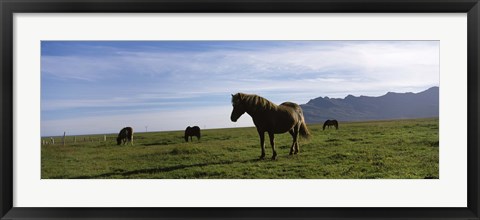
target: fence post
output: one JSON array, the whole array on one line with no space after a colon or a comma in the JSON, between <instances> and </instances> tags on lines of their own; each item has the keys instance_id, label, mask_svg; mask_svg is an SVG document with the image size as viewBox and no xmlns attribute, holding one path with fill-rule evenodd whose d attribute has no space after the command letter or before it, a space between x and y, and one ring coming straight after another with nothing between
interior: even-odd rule
<instances>
[{"instance_id":1,"label":"fence post","mask_svg":"<svg viewBox=\"0 0 480 220\"><path fill-rule=\"evenodd\" d=\"M65 140L66 132L64 130L63 139L63 146L65 146Z\"/></svg>"},{"instance_id":2,"label":"fence post","mask_svg":"<svg viewBox=\"0 0 480 220\"><path fill-rule=\"evenodd\" d=\"M106 142L106 135L104 135L104 142Z\"/></svg>"}]
</instances>

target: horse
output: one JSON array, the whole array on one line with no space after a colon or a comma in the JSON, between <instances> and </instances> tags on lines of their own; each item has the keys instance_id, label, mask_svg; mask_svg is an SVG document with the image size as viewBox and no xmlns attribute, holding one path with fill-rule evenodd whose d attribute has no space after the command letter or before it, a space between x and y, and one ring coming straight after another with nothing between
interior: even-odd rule
<instances>
[{"instance_id":1,"label":"horse","mask_svg":"<svg viewBox=\"0 0 480 220\"><path fill-rule=\"evenodd\" d=\"M200 132L200 128L198 126L194 126L192 127L188 126L185 131L185 133L184 137L186 142L188 142L188 137L190 137L190 141L193 141L192 138L194 136L198 137L197 138L197 140L199 140L201 136Z\"/></svg>"},{"instance_id":2,"label":"horse","mask_svg":"<svg viewBox=\"0 0 480 220\"><path fill-rule=\"evenodd\" d=\"M120 145L123 141L123 144L127 144L125 143L130 142L132 146L133 144L133 128L131 127L124 127L119 133L117 139L117 145Z\"/></svg>"},{"instance_id":3,"label":"horse","mask_svg":"<svg viewBox=\"0 0 480 220\"><path fill-rule=\"evenodd\" d=\"M327 120L324 122L323 129L324 131L326 127L329 128L332 126L335 126L336 130L338 130L338 124L337 120Z\"/></svg>"},{"instance_id":4,"label":"horse","mask_svg":"<svg viewBox=\"0 0 480 220\"><path fill-rule=\"evenodd\" d=\"M274 138L274 134L279 134L289 132L293 139L289 155L296 154L299 152L298 138L299 134L304 138L308 138L310 134L305 122L302 109L298 104L290 102L285 102L279 105L277 105L264 98L257 95L251 94L238 93L234 95L232 93L232 103L233 109L231 115L231 121L236 122L245 112L251 116L255 125L260 138L261 154L260 159L264 159L265 155L265 132L268 133L273 153L272 160L275 160L277 155L275 148Z\"/></svg>"}]
</instances>

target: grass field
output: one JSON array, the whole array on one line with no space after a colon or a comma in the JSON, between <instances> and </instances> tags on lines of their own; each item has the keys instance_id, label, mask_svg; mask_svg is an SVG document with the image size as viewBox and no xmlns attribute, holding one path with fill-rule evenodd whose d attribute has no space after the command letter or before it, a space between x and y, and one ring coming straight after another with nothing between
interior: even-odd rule
<instances>
[{"instance_id":1,"label":"grass field","mask_svg":"<svg viewBox=\"0 0 480 220\"><path fill-rule=\"evenodd\" d=\"M339 130L331 129L322 130L322 126L318 124L308 125L313 136L308 140L300 139L300 153L296 155L288 155L292 137L287 133L275 136L278 156L276 161L271 160L272 150L266 139L266 160L259 160L260 153L259 138L255 128L238 128L202 130L202 137L199 143L194 137L194 142L184 143L183 131L138 133L134 134L134 146L126 145L116 146L116 134L107 135L107 142L103 141L103 135L77 136L77 143L73 143L73 137L67 137L67 142L64 147L60 138L56 137L56 144L43 145L41 153L41 175L43 179L87 178L91 179L102 178L174 179L181 178L193 179L198 178L223 179L340 179L434 179L439 178L439 153L438 118L432 119L400 120L344 123L339 124Z\"/></svg>"}]
</instances>

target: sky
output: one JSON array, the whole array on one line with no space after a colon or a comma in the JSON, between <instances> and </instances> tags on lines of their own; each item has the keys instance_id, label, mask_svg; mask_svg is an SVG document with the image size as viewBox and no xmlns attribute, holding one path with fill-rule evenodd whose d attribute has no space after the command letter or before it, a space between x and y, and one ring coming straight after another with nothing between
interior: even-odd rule
<instances>
[{"instance_id":1,"label":"sky","mask_svg":"<svg viewBox=\"0 0 480 220\"><path fill-rule=\"evenodd\" d=\"M136 132L182 130L189 126L198 125L201 129L253 126L251 117L246 114L235 123L230 121L231 106L231 95L239 92L257 94L277 104L287 101L303 104L317 97L343 98L348 95L381 96L388 92L420 92L434 86L439 86L439 41L41 41L41 135L46 136L71 135L117 133L122 127L131 126Z\"/></svg>"}]
</instances>

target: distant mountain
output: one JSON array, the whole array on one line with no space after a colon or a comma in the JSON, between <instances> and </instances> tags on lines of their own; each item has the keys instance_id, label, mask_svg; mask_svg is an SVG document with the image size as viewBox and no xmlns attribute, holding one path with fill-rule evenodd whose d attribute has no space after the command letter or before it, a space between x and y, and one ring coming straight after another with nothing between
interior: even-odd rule
<instances>
[{"instance_id":1,"label":"distant mountain","mask_svg":"<svg viewBox=\"0 0 480 220\"><path fill-rule=\"evenodd\" d=\"M432 87L422 92L416 93L399 93L389 92L383 96L375 97L362 96L357 97L350 95L342 99L338 98L319 97L311 100L308 103L301 105L307 123L322 123L328 119L335 119L339 121L357 121L372 120L395 119L404 119L434 117L439 117L439 87Z\"/></svg>"}]
</instances>

